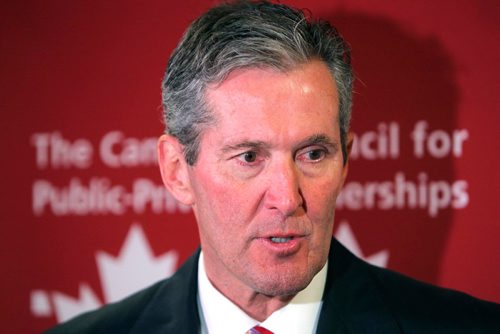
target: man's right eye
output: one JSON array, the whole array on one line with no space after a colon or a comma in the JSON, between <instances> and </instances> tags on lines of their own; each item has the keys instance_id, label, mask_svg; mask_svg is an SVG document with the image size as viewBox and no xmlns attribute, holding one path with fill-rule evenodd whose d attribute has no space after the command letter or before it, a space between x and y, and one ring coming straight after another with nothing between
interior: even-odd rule
<instances>
[{"instance_id":1,"label":"man's right eye","mask_svg":"<svg viewBox=\"0 0 500 334\"><path fill-rule=\"evenodd\" d=\"M255 162L257 158L257 154L254 152L253 152L249 151L251 152L246 152L242 154L242 158L245 162L250 163L251 163Z\"/></svg>"},{"instance_id":2,"label":"man's right eye","mask_svg":"<svg viewBox=\"0 0 500 334\"><path fill-rule=\"evenodd\" d=\"M259 164L263 159L260 158L258 153L254 151L248 151L238 155L235 157L239 164L245 166L255 166Z\"/></svg>"}]
</instances>

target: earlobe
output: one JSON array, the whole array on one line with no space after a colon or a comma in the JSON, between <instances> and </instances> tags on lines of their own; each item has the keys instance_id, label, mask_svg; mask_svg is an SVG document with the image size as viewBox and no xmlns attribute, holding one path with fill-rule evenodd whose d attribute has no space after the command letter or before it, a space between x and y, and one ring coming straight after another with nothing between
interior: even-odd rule
<instances>
[{"instance_id":1,"label":"earlobe","mask_svg":"<svg viewBox=\"0 0 500 334\"><path fill-rule=\"evenodd\" d=\"M188 174L188 167L183 154L183 150L181 145L176 138L169 135L162 135L158 141L157 148L158 162L163 182L168 191L180 202L186 205L193 205L193 196Z\"/></svg>"}]
</instances>

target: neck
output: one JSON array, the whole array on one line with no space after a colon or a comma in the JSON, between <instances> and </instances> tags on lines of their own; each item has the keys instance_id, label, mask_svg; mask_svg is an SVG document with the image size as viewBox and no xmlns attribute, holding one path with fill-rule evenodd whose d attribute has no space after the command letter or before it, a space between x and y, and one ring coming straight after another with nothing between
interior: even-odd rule
<instances>
[{"instance_id":1,"label":"neck","mask_svg":"<svg viewBox=\"0 0 500 334\"><path fill-rule=\"evenodd\" d=\"M201 304L201 310L208 312L211 326L226 322L225 317L229 314L233 314L242 321L247 321L251 326L251 319L261 322L265 321L275 312L286 306L292 302L300 306L317 304L319 308L324 291L327 273L327 266L326 264L307 286L299 292L298 291L279 294L273 296L263 293L259 293L247 285L244 284L234 285L227 275L218 275L216 280L213 279L214 275L205 265L205 258L203 252L199 260L200 270L198 274L199 284L200 289L199 293ZM230 313L222 314L213 310L213 303L220 303L221 307ZM240 313L245 313L250 319L245 320L245 317ZM235 310L235 305L240 311ZM212 304L207 304L209 300ZM302 306L299 310L303 310Z\"/></svg>"},{"instance_id":2,"label":"neck","mask_svg":"<svg viewBox=\"0 0 500 334\"><path fill-rule=\"evenodd\" d=\"M271 295L259 292L247 285L241 282L236 280L230 275L218 273L212 270L213 266L207 265L207 257L203 254L204 269L206 276L213 287L252 318L260 322L266 320L271 314L285 306L294 298L296 292L281 294Z\"/></svg>"},{"instance_id":3,"label":"neck","mask_svg":"<svg viewBox=\"0 0 500 334\"><path fill-rule=\"evenodd\" d=\"M292 300L295 295L285 296L267 296L263 294L251 291L252 292L240 293L236 296L233 296L220 290L216 285L214 285L217 289L248 315L254 319L262 322L268 318L271 314L285 306Z\"/></svg>"}]
</instances>

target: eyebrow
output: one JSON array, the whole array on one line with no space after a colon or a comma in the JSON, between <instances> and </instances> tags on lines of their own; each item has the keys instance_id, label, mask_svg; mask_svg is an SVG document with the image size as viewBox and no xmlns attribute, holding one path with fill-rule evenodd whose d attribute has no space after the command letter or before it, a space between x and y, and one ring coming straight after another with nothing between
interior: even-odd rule
<instances>
[{"instance_id":1,"label":"eyebrow","mask_svg":"<svg viewBox=\"0 0 500 334\"><path fill-rule=\"evenodd\" d=\"M270 147L271 146L267 143L262 141L244 141L234 145L226 145L222 147L221 152L223 153L227 153L232 151L241 150L252 150L259 151Z\"/></svg>"},{"instance_id":2,"label":"eyebrow","mask_svg":"<svg viewBox=\"0 0 500 334\"><path fill-rule=\"evenodd\" d=\"M296 144L294 150L297 150L308 146L317 145L323 145L329 147L332 151L339 150L339 143L328 136L324 134L315 134L310 136ZM229 144L222 147L221 151L223 154L234 151L245 150L262 151L270 148L272 146L268 143L263 141L256 141L246 140L239 143L233 145Z\"/></svg>"},{"instance_id":3,"label":"eyebrow","mask_svg":"<svg viewBox=\"0 0 500 334\"><path fill-rule=\"evenodd\" d=\"M339 143L335 140L333 140L328 136L324 134L316 134L309 137L302 141L296 146L297 148L298 149L314 145L323 145L328 147L333 151L335 151L339 149Z\"/></svg>"}]
</instances>

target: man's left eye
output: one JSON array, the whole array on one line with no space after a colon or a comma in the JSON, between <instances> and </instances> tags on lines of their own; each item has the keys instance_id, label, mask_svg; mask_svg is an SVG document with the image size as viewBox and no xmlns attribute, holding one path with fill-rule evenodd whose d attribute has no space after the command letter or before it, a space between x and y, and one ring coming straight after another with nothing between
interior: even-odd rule
<instances>
[{"instance_id":1,"label":"man's left eye","mask_svg":"<svg viewBox=\"0 0 500 334\"><path fill-rule=\"evenodd\" d=\"M313 160L317 160L321 159L325 156L325 152L321 150L317 149L315 150L309 151L307 154L309 158L309 159Z\"/></svg>"},{"instance_id":2,"label":"man's left eye","mask_svg":"<svg viewBox=\"0 0 500 334\"><path fill-rule=\"evenodd\" d=\"M313 161L314 162L322 160L326 155L326 151L322 149L311 149L313 150L309 150L299 155L299 160L309 161Z\"/></svg>"},{"instance_id":3,"label":"man's left eye","mask_svg":"<svg viewBox=\"0 0 500 334\"><path fill-rule=\"evenodd\" d=\"M241 157L246 163L253 163L255 162L257 158L257 154L254 152L249 151L242 154Z\"/></svg>"}]
</instances>

